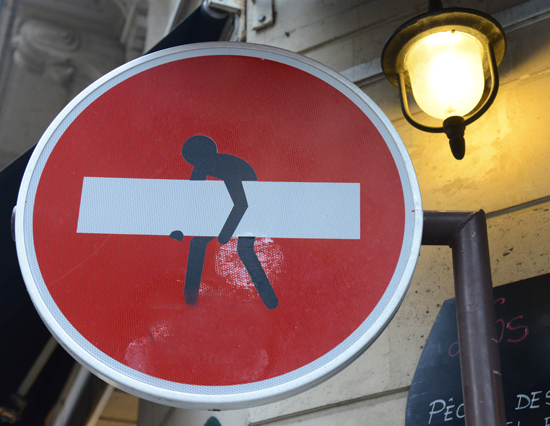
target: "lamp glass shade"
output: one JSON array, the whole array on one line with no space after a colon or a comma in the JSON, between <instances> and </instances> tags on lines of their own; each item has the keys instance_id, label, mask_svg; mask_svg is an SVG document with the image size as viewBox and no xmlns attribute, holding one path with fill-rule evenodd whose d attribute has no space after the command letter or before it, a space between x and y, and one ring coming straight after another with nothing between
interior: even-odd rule
<instances>
[{"instance_id":1,"label":"lamp glass shade","mask_svg":"<svg viewBox=\"0 0 550 426\"><path fill-rule=\"evenodd\" d=\"M485 84L485 78L483 70L483 47L480 41L468 34L458 31L445 31L428 35L415 43L405 57L405 66L408 70L413 95L417 103L422 110L433 117L443 120L451 116L464 116L474 109L483 95Z\"/></svg>"}]
</instances>

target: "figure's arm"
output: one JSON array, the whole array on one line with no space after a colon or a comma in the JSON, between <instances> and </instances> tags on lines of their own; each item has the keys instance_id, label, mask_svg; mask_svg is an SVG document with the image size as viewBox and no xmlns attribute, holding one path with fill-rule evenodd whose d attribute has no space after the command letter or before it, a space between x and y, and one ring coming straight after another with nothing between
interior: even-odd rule
<instances>
[{"instance_id":1,"label":"figure's arm","mask_svg":"<svg viewBox=\"0 0 550 426\"><path fill-rule=\"evenodd\" d=\"M233 181L224 181L227 189L230 195L234 205L218 237L219 244L226 244L231 238L242 218L248 207L243 185L241 180L235 180Z\"/></svg>"}]
</instances>

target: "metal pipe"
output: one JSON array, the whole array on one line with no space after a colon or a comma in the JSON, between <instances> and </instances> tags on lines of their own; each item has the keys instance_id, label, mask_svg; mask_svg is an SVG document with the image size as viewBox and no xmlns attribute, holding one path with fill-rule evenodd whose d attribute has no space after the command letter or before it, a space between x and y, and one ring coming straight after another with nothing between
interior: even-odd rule
<instances>
[{"instance_id":1,"label":"metal pipe","mask_svg":"<svg viewBox=\"0 0 550 426\"><path fill-rule=\"evenodd\" d=\"M17 396L21 398L25 398L39 375L42 371L44 367L49 360L54 351L57 347L57 342L52 335L33 364L31 368L20 385L17 390Z\"/></svg>"},{"instance_id":2,"label":"metal pipe","mask_svg":"<svg viewBox=\"0 0 550 426\"><path fill-rule=\"evenodd\" d=\"M181 22L168 34L146 53L151 53L171 47L188 44L201 42L216 41L220 39L230 15L222 11L218 11L210 7L207 0L205 0L200 7L194 11Z\"/></svg>"},{"instance_id":3,"label":"metal pipe","mask_svg":"<svg viewBox=\"0 0 550 426\"><path fill-rule=\"evenodd\" d=\"M87 421L85 426L97 426L98 423L115 389L113 385L107 384L99 400L95 406L92 413Z\"/></svg>"},{"instance_id":4,"label":"metal pipe","mask_svg":"<svg viewBox=\"0 0 550 426\"><path fill-rule=\"evenodd\" d=\"M467 212L446 212L424 211L424 223L422 239L422 245L444 245L452 247L456 234L459 233L467 222L475 213Z\"/></svg>"},{"instance_id":5,"label":"metal pipe","mask_svg":"<svg viewBox=\"0 0 550 426\"><path fill-rule=\"evenodd\" d=\"M91 374L87 369L82 366L78 366L78 371L75 376L65 400L62 401L60 409L55 417L48 423L52 426L68 426L72 415L78 403L79 399L87 384Z\"/></svg>"},{"instance_id":6,"label":"metal pipe","mask_svg":"<svg viewBox=\"0 0 550 426\"><path fill-rule=\"evenodd\" d=\"M506 421L495 317L486 220L484 211L472 213L425 212L422 245L449 245L452 249L460 355L461 370L466 426L506 426Z\"/></svg>"}]
</instances>

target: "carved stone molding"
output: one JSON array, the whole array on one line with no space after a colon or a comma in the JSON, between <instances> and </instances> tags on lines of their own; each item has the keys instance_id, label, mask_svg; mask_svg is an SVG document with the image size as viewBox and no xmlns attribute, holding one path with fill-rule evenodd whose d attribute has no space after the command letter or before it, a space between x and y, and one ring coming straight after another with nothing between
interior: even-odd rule
<instances>
[{"instance_id":1,"label":"carved stone molding","mask_svg":"<svg viewBox=\"0 0 550 426\"><path fill-rule=\"evenodd\" d=\"M21 67L44 76L60 84L68 84L76 69L72 60L73 54L80 49L81 39L76 31L58 26L45 21L30 18L22 23L17 34L12 41L14 49L14 62Z\"/></svg>"}]
</instances>

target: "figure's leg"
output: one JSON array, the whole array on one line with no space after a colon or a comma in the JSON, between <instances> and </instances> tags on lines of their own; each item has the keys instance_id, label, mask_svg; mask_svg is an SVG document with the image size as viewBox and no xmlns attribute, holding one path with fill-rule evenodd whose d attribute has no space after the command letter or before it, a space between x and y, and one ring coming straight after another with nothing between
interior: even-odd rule
<instances>
[{"instance_id":1,"label":"figure's leg","mask_svg":"<svg viewBox=\"0 0 550 426\"><path fill-rule=\"evenodd\" d=\"M275 309L278 305L278 300L266 274L254 250L255 237L238 237L237 252L248 273L252 280L259 295L265 306L269 309Z\"/></svg>"},{"instance_id":2,"label":"figure's leg","mask_svg":"<svg viewBox=\"0 0 550 426\"><path fill-rule=\"evenodd\" d=\"M185 281L184 292L185 302L188 304L196 304L200 287L203 268L207 245L214 237L193 237L190 242L187 267Z\"/></svg>"}]
</instances>

